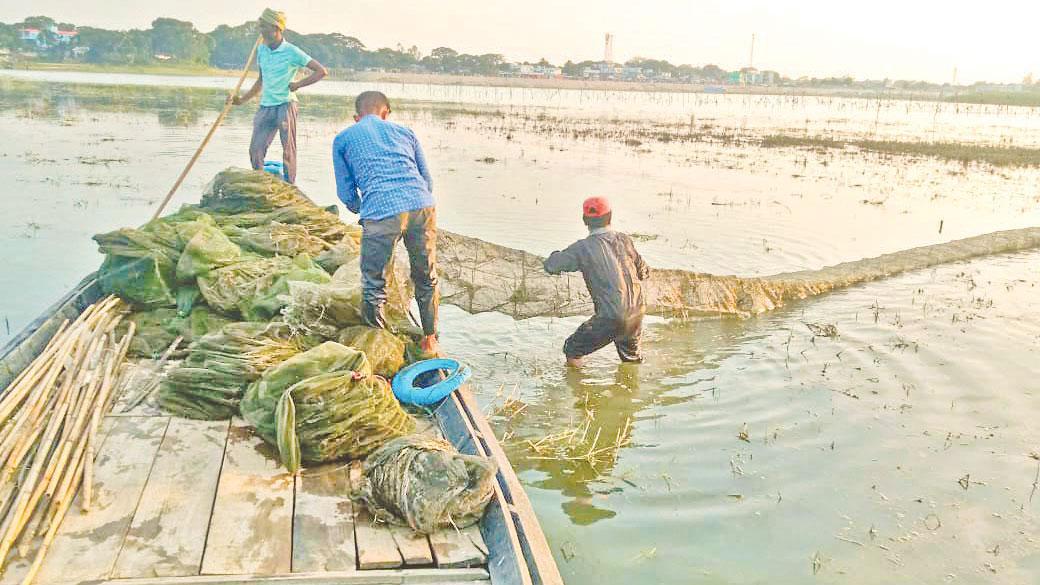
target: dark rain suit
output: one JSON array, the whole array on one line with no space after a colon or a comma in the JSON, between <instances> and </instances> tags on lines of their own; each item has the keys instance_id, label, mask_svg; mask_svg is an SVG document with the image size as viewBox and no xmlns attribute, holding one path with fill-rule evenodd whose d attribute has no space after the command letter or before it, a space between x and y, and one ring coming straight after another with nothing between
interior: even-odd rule
<instances>
[{"instance_id":1,"label":"dark rain suit","mask_svg":"<svg viewBox=\"0 0 1040 585\"><path fill-rule=\"evenodd\" d=\"M578 328L564 343L564 352L567 358L578 358L592 353L613 342L621 359L627 362L641 362L640 346L641 328L645 307L641 282L649 277L650 269L636 250L632 240L627 235L604 228L591 230L589 236L560 251L553 252L544 263L545 270L551 274L581 271L595 306L595 314Z\"/></svg>"}]
</instances>

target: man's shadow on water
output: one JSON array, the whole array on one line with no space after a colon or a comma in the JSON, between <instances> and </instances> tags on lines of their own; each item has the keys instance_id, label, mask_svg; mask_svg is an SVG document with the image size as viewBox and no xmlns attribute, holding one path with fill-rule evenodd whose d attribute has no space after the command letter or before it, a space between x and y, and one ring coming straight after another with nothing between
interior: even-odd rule
<instances>
[{"instance_id":1,"label":"man's shadow on water","mask_svg":"<svg viewBox=\"0 0 1040 585\"><path fill-rule=\"evenodd\" d=\"M544 398L537 408L524 408L511 417L505 427L516 430L509 442L510 459L518 473L535 472L542 477L529 483L533 487L560 492L566 499L561 508L574 524L587 525L617 516L609 507L610 496L639 486L623 473L615 474L622 452L629 447L651 448L655 445L640 444L631 431L638 423L656 419L667 425L667 408L689 402L711 393L716 370L724 359L737 352L742 344L765 334L769 329L763 320L722 319L682 323L661 324L647 328L644 362L640 364L591 365L581 369L566 368L557 383L547 380L541 394Z\"/></svg>"}]
</instances>

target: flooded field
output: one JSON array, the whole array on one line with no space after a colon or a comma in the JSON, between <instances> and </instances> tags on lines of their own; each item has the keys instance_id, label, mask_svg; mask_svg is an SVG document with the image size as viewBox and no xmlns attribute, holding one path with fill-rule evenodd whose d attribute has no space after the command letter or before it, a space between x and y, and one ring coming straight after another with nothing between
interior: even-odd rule
<instances>
[{"instance_id":1,"label":"flooded field","mask_svg":"<svg viewBox=\"0 0 1040 585\"><path fill-rule=\"evenodd\" d=\"M648 330L648 362L623 368L605 351L579 373L562 369L560 347L580 318L514 320L496 313L471 316L451 306L444 309L443 348L474 366L476 389L534 502L567 583L728 583L1026 583L1040 580L1038 473L1040 469L1036 364L1040 342L1040 252L1025 252L920 271L802 301L757 318L654 323ZM804 270L1003 229L1040 226L1040 161L1027 151L1039 145L1040 113L1033 109L871 100L387 85L397 121L413 126L428 151L443 228L543 255L581 236L579 202L593 192L613 199L617 227L633 234L651 265L746 276ZM0 166L8 192L0 201L7 265L0 277L0 342L4 341L100 263L91 234L146 221L222 105L219 79L152 78L155 88L97 87L19 80L0 76L0 118L9 135L0 148ZM329 157L331 138L351 119L354 85L324 83L301 104L299 184L320 204L336 203ZM245 165L252 106L236 109L173 203L196 201L206 180L227 165ZM904 145L887 149L805 142L765 143L774 136L895 141ZM971 157L961 161L912 146L923 141L967 145ZM1020 165L986 163L990 148L1027 148ZM808 325L834 325L837 336L814 336Z\"/></svg>"}]
</instances>

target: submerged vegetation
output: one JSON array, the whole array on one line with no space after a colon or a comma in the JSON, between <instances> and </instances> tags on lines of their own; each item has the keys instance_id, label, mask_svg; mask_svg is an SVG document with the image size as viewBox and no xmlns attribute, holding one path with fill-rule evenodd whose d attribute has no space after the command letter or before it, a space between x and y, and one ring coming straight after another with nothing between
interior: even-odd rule
<instances>
[{"instance_id":1,"label":"submerged vegetation","mask_svg":"<svg viewBox=\"0 0 1040 585\"><path fill-rule=\"evenodd\" d=\"M960 162L966 164L976 162L986 163L1000 167L1033 167L1040 166L1040 148L972 144L951 142L919 142L884 140L843 140L817 136L799 136L772 134L762 139L760 145L767 148L802 147L825 149L841 149L852 148L884 154L922 156L931 157Z\"/></svg>"}]
</instances>

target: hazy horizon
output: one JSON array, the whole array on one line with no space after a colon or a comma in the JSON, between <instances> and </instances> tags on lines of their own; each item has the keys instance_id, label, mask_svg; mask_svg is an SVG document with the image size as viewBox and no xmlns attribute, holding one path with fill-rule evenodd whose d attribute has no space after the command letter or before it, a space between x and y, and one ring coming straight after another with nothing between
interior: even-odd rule
<instances>
[{"instance_id":1,"label":"hazy horizon","mask_svg":"<svg viewBox=\"0 0 1040 585\"><path fill-rule=\"evenodd\" d=\"M754 67L774 70L791 77L852 76L859 79L903 79L950 83L957 68L957 83L1021 81L1026 74L1040 74L1040 54L1030 46L1031 30L1040 19L1040 4L1023 6L1004 0L989 3L985 12L947 3L942 9L884 0L852 9L834 2L803 0L795 7L757 0L735 3L710 0L698 4L668 0L638 4L614 0L559 5L542 0L532 0L524 4L494 0L453 0L447 5L365 0L334 4L325 0L283 0L271 5L287 12L289 27L303 33L340 33L357 37L370 48L416 45L425 54L442 45L467 53L502 53L508 60L535 61L543 57L555 62L603 59L604 33L614 33L614 59L621 62L638 56L700 66L711 63L730 70L748 66L752 32L756 35ZM229 0L216 4L199 0L184 0L143 8L126 0L97 0L87 13L81 3L68 0L36 0L32 3L0 0L4 22L17 22L37 14L81 25L114 29L147 28L153 19L163 16L191 21L203 33L223 24L236 25L258 16L267 3L247 0Z\"/></svg>"}]
</instances>

